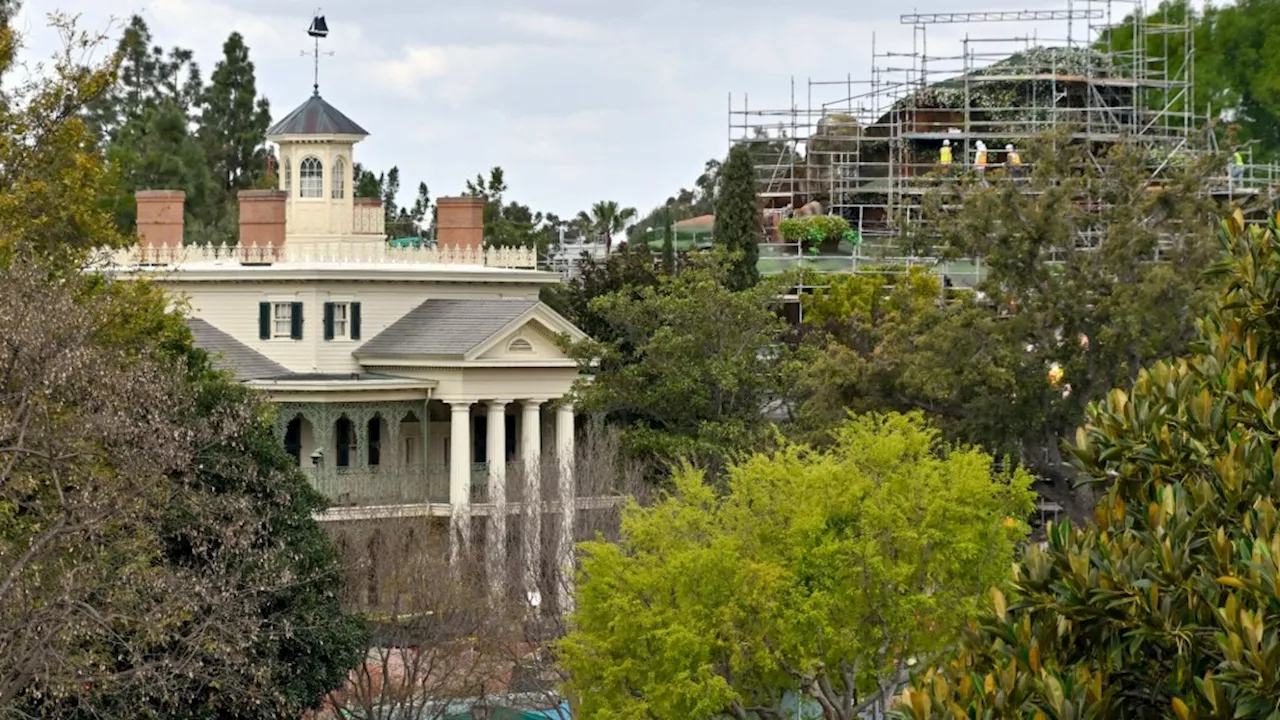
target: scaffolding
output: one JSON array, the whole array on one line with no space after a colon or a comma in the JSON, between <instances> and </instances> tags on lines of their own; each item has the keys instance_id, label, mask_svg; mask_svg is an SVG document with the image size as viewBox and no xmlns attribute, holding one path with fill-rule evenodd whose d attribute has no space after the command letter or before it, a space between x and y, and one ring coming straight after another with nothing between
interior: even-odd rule
<instances>
[{"instance_id":1,"label":"scaffolding","mask_svg":"<svg viewBox=\"0 0 1280 720\"><path fill-rule=\"evenodd\" d=\"M883 262L891 255L899 228L917 212L922 194L936 185L941 147L951 145L955 172L974 168L979 142L986 145L988 165L1001 164L1007 147L1053 131L1064 132L1098 154L1114 143L1138 143L1146 148L1154 180L1180 158L1204 151L1208 137L1203 131L1208 109L1198 113L1194 93L1194 26L1189 12L1166 3L1149 16L1142 0L1069 0L1065 10L912 14L900 18L912 31L911 51L880 49L872 36L870 77L865 79L811 80L799 87L793 78L789 108L750 108L749 98L729 99L729 142L749 144L754 159L766 238L763 267L767 270L770 256L782 261L800 255L799 245L782 243L775 230L780 220L797 212L820 212L843 216L863 239L861 246L822 250L842 258L834 263ZM1019 23L1038 23L1030 34L968 33L946 53L929 46L929 28L941 24L1004 28ZM981 272L973 262L949 270L962 281ZM892 258L896 264L915 264L922 259ZM1050 26L1058 37L1037 34Z\"/></svg>"}]
</instances>

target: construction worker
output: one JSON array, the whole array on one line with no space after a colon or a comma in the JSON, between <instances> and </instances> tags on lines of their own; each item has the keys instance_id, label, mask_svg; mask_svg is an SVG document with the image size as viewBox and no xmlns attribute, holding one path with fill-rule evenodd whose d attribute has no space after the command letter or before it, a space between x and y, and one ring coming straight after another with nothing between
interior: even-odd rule
<instances>
[{"instance_id":1,"label":"construction worker","mask_svg":"<svg viewBox=\"0 0 1280 720\"><path fill-rule=\"evenodd\" d=\"M1233 150L1232 161L1230 169L1230 176L1233 181L1239 181L1243 179L1244 173L1244 160L1243 155L1238 147Z\"/></svg>"},{"instance_id":2,"label":"construction worker","mask_svg":"<svg viewBox=\"0 0 1280 720\"><path fill-rule=\"evenodd\" d=\"M953 157L951 145L949 139L943 141L943 145L940 151L940 164L945 168L949 168L953 161Z\"/></svg>"},{"instance_id":3,"label":"construction worker","mask_svg":"<svg viewBox=\"0 0 1280 720\"><path fill-rule=\"evenodd\" d=\"M1017 178L1021 178L1022 166L1020 157L1012 144L1007 144L1005 149L1006 153L1006 167L1012 177Z\"/></svg>"},{"instance_id":4,"label":"construction worker","mask_svg":"<svg viewBox=\"0 0 1280 720\"><path fill-rule=\"evenodd\" d=\"M976 143L975 167L979 180L984 180L985 176L985 170L987 163L987 149L983 141L979 140Z\"/></svg>"}]
</instances>

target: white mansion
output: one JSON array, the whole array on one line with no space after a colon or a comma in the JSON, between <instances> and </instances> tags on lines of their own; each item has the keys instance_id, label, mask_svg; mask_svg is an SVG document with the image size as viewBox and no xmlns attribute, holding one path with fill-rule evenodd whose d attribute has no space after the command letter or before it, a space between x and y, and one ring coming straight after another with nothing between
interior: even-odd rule
<instances>
[{"instance_id":1,"label":"white mansion","mask_svg":"<svg viewBox=\"0 0 1280 720\"><path fill-rule=\"evenodd\" d=\"M158 189L137 194L139 244L114 258L118 273L152 278L188 303L195 340L241 381L265 391L278 408L279 435L310 480L335 503L320 519L334 523L408 517L446 517L452 558L477 535L497 540L508 536L507 519L525 513L526 548L540 548L543 517L554 519L558 563L571 558L575 509L582 503L574 484L574 411L565 398L580 372L558 347L557 335L580 340L583 332L538 300L541 286L559 281L554 273L536 271L533 250L484 250L482 198L439 198L437 247L392 248L386 242L380 201L353 197L353 149L368 133L316 94L268 130L268 139L278 145L280 189L241 191L239 244L204 248L183 245L183 193ZM540 558L506 559L503 541L483 544L489 570L542 565ZM507 461L523 469L508 482Z\"/></svg>"}]
</instances>

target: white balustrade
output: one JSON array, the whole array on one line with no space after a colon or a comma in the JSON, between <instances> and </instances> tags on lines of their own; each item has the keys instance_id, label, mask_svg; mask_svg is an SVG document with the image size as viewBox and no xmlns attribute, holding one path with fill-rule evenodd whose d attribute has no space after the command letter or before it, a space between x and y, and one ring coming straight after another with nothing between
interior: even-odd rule
<instances>
[{"instance_id":1,"label":"white balustrade","mask_svg":"<svg viewBox=\"0 0 1280 720\"><path fill-rule=\"evenodd\" d=\"M391 247L382 242L333 241L333 242L286 244L279 248L273 246L205 245L144 247L136 246L100 252L101 263L125 267L152 265L180 267L186 265L253 265L298 263L317 264L428 264L501 268L536 268L536 251L530 248L516 247L501 248L421 247Z\"/></svg>"}]
</instances>

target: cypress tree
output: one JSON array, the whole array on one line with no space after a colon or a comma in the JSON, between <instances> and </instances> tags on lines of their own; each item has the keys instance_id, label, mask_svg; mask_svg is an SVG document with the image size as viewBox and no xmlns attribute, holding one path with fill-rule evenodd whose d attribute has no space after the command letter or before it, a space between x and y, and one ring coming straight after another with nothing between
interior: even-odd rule
<instances>
[{"instance_id":1,"label":"cypress tree","mask_svg":"<svg viewBox=\"0 0 1280 720\"><path fill-rule=\"evenodd\" d=\"M675 253L673 233L672 217L670 207L667 207L663 213L664 227L663 231L664 235L662 250L662 264L664 272L669 275L675 273Z\"/></svg>"},{"instance_id":2,"label":"cypress tree","mask_svg":"<svg viewBox=\"0 0 1280 720\"><path fill-rule=\"evenodd\" d=\"M756 194L753 161L746 145L737 145L731 151L720 176L720 186L716 203L713 231L714 243L734 253L733 264L730 269L727 282L731 289L741 290L755 285L759 279L757 264L759 255L760 215Z\"/></svg>"}]
</instances>

